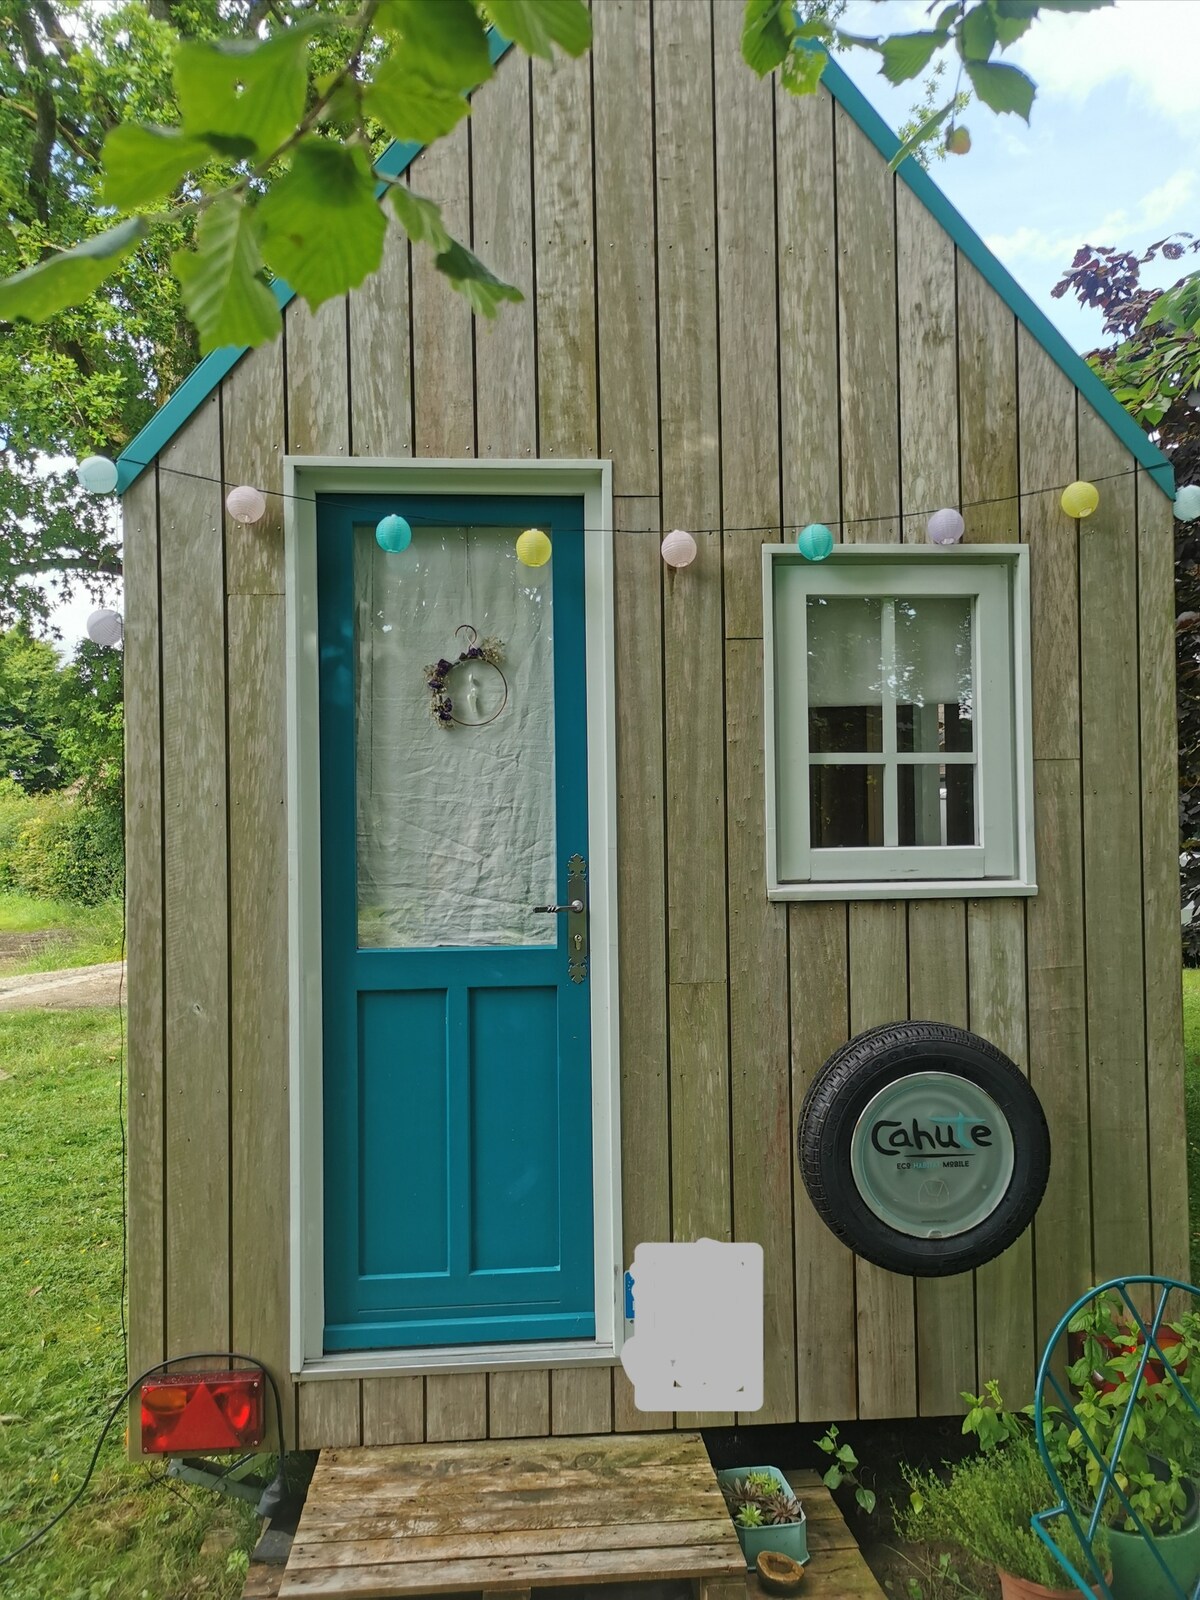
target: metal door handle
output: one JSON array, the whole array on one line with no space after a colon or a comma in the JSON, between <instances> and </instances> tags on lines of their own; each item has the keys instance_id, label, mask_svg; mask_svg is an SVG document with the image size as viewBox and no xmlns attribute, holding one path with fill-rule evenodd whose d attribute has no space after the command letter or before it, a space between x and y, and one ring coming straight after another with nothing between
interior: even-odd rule
<instances>
[{"instance_id":1,"label":"metal door handle","mask_svg":"<svg viewBox=\"0 0 1200 1600\"><path fill-rule=\"evenodd\" d=\"M566 891L569 897L565 904L551 904L532 907L535 913L566 914L568 918L566 933L567 970L570 981L579 985L586 980L588 968L588 899L587 866L585 859L580 854L573 854L567 862L567 880Z\"/></svg>"}]
</instances>

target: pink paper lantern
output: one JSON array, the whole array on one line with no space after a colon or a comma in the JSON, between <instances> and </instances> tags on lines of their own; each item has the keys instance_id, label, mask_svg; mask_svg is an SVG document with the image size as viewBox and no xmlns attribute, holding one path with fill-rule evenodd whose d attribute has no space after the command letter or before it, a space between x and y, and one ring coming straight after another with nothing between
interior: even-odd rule
<instances>
[{"instance_id":1,"label":"pink paper lantern","mask_svg":"<svg viewBox=\"0 0 1200 1600\"><path fill-rule=\"evenodd\" d=\"M947 546L957 543L963 536L965 525L961 514L954 508L944 508L934 512L928 519L927 532L929 541L936 545Z\"/></svg>"},{"instance_id":2,"label":"pink paper lantern","mask_svg":"<svg viewBox=\"0 0 1200 1600\"><path fill-rule=\"evenodd\" d=\"M266 500L262 493L252 486L240 485L230 490L226 498L226 508L230 516L243 525L250 525L260 520L266 511Z\"/></svg>"},{"instance_id":3,"label":"pink paper lantern","mask_svg":"<svg viewBox=\"0 0 1200 1600\"><path fill-rule=\"evenodd\" d=\"M697 554L697 544L691 533L681 529L675 529L668 533L661 542L661 555L667 565L677 569L685 567L693 561Z\"/></svg>"}]
</instances>

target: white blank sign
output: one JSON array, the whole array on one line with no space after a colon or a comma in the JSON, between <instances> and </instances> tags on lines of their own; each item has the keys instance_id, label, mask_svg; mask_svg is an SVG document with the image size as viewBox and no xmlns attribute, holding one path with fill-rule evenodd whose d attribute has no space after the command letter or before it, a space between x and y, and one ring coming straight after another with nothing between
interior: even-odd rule
<instances>
[{"instance_id":1,"label":"white blank sign","mask_svg":"<svg viewBox=\"0 0 1200 1600\"><path fill-rule=\"evenodd\" d=\"M621 1350L622 1365L634 1386L635 1405L642 1411L758 1411L763 1404L763 1254L761 1245L700 1240L694 1242L642 1244L637 1248L632 1269L635 1332Z\"/></svg>"}]
</instances>

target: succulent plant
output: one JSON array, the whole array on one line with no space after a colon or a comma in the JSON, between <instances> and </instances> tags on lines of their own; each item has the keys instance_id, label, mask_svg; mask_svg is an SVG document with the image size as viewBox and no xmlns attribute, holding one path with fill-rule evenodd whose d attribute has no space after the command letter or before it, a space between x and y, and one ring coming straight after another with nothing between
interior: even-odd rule
<instances>
[{"instance_id":1,"label":"succulent plant","mask_svg":"<svg viewBox=\"0 0 1200 1600\"><path fill-rule=\"evenodd\" d=\"M763 1514L757 1504L747 1503L742 1505L737 1515L737 1522L744 1527L761 1527L764 1522Z\"/></svg>"},{"instance_id":2,"label":"succulent plant","mask_svg":"<svg viewBox=\"0 0 1200 1600\"><path fill-rule=\"evenodd\" d=\"M763 1471L750 1471L744 1481L744 1491L750 1495L771 1494L777 1491L777 1484L773 1474Z\"/></svg>"},{"instance_id":3,"label":"succulent plant","mask_svg":"<svg viewBox=\"0 0 1200 1600\"><path fill-rule=\"evenodd\" d=\"M799 1501L794 1496L778 1490L766 1499L762 1506L766 1522L773 1525L787 1524L799 1522L803 1515Z\"/></svg>"}]
</instances>

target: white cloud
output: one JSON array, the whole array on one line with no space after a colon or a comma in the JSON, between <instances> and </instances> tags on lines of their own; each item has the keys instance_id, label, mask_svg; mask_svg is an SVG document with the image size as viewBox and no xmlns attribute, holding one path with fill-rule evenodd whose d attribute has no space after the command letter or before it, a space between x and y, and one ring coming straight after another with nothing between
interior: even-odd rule
<instances>
[{"instance_id":1,"label":"white cloud","mask_svg":"<svg viewBox=\"0 0 1200 1600\"><path fill-rule=\"evenodd\" d=\"M1194 0L1119 0L1113 8L1079 15L1043 13L1020 41L1005 55L1030 73L1044 96L1060 96L1080 106L1098 89L1125 81L1136 89L1147 105L1182 125L1195 143L1200 104L1200 77L1195 66L1200 55L1200 5Z\"/></svg>"},{"instance_id":2,"label":"white cloud","mask_svg":"<svg viewBox=\"0 0 1200 1600\"><path fill-rule=\"evenodd\" d=\"M1161 230L1175 231L1180 210L1193 198L1198 184L1194 172L1188 169L1179 169L1154 189L1141 196L1131 209L1120 208L1083 222L1068 234L1059 234L1025 224L1006 234L993 233L985 236L985 244L1006 263L1014 260L1060 262L1069 260L1083 240L1096 245L1126 245L1132 242L1141 247L1151 235Z\"/></svg>"}]
</instances>

